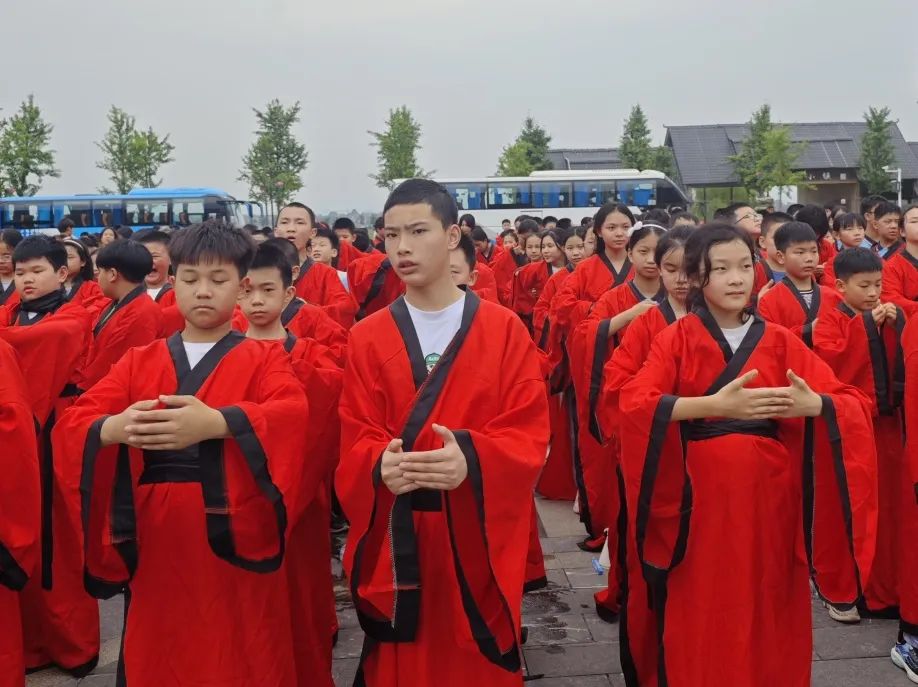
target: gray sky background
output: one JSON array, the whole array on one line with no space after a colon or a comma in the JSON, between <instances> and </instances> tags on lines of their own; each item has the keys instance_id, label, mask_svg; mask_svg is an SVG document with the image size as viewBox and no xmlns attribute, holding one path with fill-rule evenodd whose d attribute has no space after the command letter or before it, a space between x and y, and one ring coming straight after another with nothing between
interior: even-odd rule
<instances>
[{"instance_id":1,"label":"gray sky background","mask_svg":"<svg viewBox=\"0 0 918 687\"><path fill-rule=\"evenodd\" d=\"M302 100L303 116L297 132L311 155L300 198L320 210L378 210L385 196L366 175L375 170L375 152L365 131L382 129L389 108L407 104L423 125L421 164L441 177L492 175L501 147L516 136L523 118L530 113L550 131L556 146L597 147L616 145L631 105L640 101L649 116L655 139L662 143L663 125L745 121L761 102L770 102L776 119L784 121L858 120L869 105L889 105L907 139L918 139L918 0L649 0L625 2L614 0L334 0L150 0L9 0L3 3L1 116L9 115L32 92L55 129L53 141L62 178L47 180L41 192L92 192L106 180L95 166L111 103L137 116L138 124L171 134L177 160L162 171L165 185L212 185L245 197L248 188L237 180L241 157L251 142L255 119L251 111L276 96L286 103Z\"/></svg>"}]
</instances>

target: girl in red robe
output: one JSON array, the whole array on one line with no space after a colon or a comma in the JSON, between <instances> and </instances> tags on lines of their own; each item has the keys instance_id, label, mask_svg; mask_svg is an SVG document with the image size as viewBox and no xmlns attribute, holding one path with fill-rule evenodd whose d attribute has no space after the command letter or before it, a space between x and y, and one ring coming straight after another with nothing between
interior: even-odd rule
<instances>
[{"instance_id":1,"label":"girl in red robe","mask_svg":"<svg viewBox=\"0 0 918 687\"><path fill-rule=\"evenodd\" d=\"M67 254L68 275L64 285L66 300L81 306L87 310L95 318L106 307L110 304L110 300L105 297L94 277L94 269L92 261L85 246L77 240L68 239L63 241Z\"/></svg>"},{"instance_id":2,"label":"girl in red robe","mask_svg":"<svg viewBox=\"0 0 918 687\"><path fill-rule=\"evenodd\" d=\"M539 259L517 270L514 276L511 307L518 314L532 334L534 333L533 316L534 307L551 276L556 273L563 270L567 262L563 249L564 241L558 231L553 230L544 233L540 236L527 237L527 255L530 251L530 246L539 245Z\"/></svg>"},{"instance_id":3,"label":"girl in red robe","mask_svg":"<svg viewBox=\"0 0 918 687\"><path fill-rule=\"evenodd\" d=\"M812 537L814 520L837 523L833 532L820 527L819 534L848 543L848 586L819 587L836 601L854 602L860 590L858 574L870 569L876 524L876 468L870 425L861 392L838 381L829 367L792 334L747 312L754 276L754 248L745 233L727 225L710 225L694 233L686 243L685 270L696 291L696 310L658 334L640 371L622 388L619 402L623 471L627 498L634 506L635 552L650 593L628 607L651 613L655 641L644 638L629 645L656 653L626 666L631 684L654 685L809 686L812 652L810 566L818 583L823 572ZM835 483L814 482L813 475L827 459L839 477ZM834 504L834 521L820 515L827 503ZM650 672L634 674L634 665L647 666Z\"/></svg>"}]
</instances>

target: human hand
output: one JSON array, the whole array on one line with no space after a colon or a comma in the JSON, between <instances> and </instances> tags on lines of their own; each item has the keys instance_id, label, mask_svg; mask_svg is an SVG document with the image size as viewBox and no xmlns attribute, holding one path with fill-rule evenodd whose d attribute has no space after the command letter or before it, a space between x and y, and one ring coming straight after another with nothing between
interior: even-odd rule
<instances>
[{"instance_id":1,"label":"human hand","mask_svg":"<svg viewBox=\"0 0 918 687\"><path fill-rule=\"evenodd\" d=\"M645 299L630 308L628 312L632 313L632 320L652 309L658 305L656 301L649 299Z\"/></svg>"},{"instance_id":2,"label":"human hand","mask_svg":"<svg viewBox=\"0 0 918 687\"><path fill-rule=\"evenodd\" d=\"M872 317L876 326L881 326L886 320L888 316L888 310L885 304L878 304L871 312Z\"/></svg>"},{"instance_id":3,"label":"human hand","mask_svg":"<svg viewBox=\"0 0 918 687\"><path fill-rule=\"evenodd\" d=\"M894 322L898 319L898 310L897 306L893 303L886 303L885 306L887 309L887 321Z\"/></svg>"},{"instance_id":4,"label":"human hand","mask_svg":"<svg viewBox=\"0 0 918 687\"><path fill-rule=\"evenodd\" d=\"M103 422L100 431L100 439L103 446L128 443L128 434L125 430L126 426L130 425L138 421L138 411L154 410L159 404L159 400L144 400L136 402L120 413L109 417Z\"/></svg>"},{"instance_id":5,"label":"human hand","mask_svg":"<svg viewBox=\"0 0 918 687\"><path fill-rule=\"evenodd\" d=\"M405 478L420 488L443 490L452 490L458 487L465 479L468 473L468 467L465 455L463 454L453 433L447 428L434 423L431 428L444 442L443 448L424 452L412 452L405 454L401 464L401 469Z\"/></svg>"},{"instance_id":6,"label":"human hand","mask_svg":"<svg viewBox=\"0 0 918 687\"><path fill-rule=\"evenodd\" d=\"M381 477L383 482L390 491L397 496L414 490L418 488L415 484L405 478L401 466L405 455L402 450L403 441L399 437L390 441L382 456L381 467Z\"/></svg>"},{"instance_id":7,"label":"human hand","mask_svg":"<svg viewBox=\"0 0 918 687\"><path fill-rule=\"evenodd\" d=\"M769 280L761 289L757 294L757 298L760 299L768 293L775 285L773 280Z\"/></svg>"},{"instance_id":8,"label":"human hand","mask_svg":"<svg viewBox=\"0 0 918 687\"><path fill-rule=\"evenodd\" d=\"M219 411L208 406L194 396L170 396L162 395L158 401L167 408L137 411L133 422L124 428L127 438L126 443L137 448L149 450L180 450L203 441L225 437L229 432L225 419Z\"/></svg>"},{"instance_id":9,"label":"human hand","mask_svg":"<svg viewBox=\"0 0 918 687\"><path fill-rule=\"evenodd\" d=\"M746 385L758 376L758 370L751 370L742 376L730 382L717 392L712 398L715 404L717 416L734 419L751 420L769 419L779 416L793 405L793 400L789 389L778 387L768 387L752 389L745 389Z\"/></svg>"},{"instance_id":10,"label":"human hand","mask_svg":"<svg viewBox=\"0 0 918 687\"><path fill-rule=\"evenodd\" d=\"M792 370L788 369L786 375L791 384L788 388L794 404L780 415L784 418L807 417L816 417L821 414L823 402L821 397L810 389L806 381L795 374Z\"/></svg>"}]
</instances>

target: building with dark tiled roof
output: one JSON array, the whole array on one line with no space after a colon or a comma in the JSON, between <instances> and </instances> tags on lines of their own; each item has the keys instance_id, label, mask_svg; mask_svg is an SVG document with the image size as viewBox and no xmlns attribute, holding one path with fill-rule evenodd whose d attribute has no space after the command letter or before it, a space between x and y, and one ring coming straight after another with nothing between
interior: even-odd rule
<instances>
[{"instance_id":1,"label":"building with dark tiled roof","mask_svg":"<svg viewBox=\"0 0 918 687\"><path fill-rule=\"evenodd\" d=\"M599 170L620 169L624 168L617 148L592 148L590 149L554 149L548 151L548 157L552 164L552 168L556 170Z\"/></svg>"}]
</instances>

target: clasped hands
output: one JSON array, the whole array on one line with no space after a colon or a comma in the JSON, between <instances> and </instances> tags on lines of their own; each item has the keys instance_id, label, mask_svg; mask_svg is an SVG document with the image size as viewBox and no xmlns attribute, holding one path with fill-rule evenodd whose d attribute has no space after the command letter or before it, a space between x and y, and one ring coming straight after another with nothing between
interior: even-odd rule
<instances>
[{"instance_id":1,"label":"clasped hands","mask_svg":"<svg viewBox=\"0 0 918 687\"><path fill-rule=\"evenodd\" d=\"M784 387L766 387L747 389L746 385L758 376L758 370L752 370L727 384L711 397L715 405L713 416L746 420L756 420L780 418L817 417L822 411L822 398L810 389L806 382L789 369L786 374L791 385Z\"/></svg>"},{"instance_id":2,"label":"clasped hands","mask_svg":"<svg viewBox=\"0 0 918 687\"><path fill-rule=\"evenodd\" d=\"M453 433L443 425L433 424L432 429L443 441L443 448L427 451L403 452L401 438L391 440L382 456L381 477L387 488L396 496L420 489L452 490L457 488L466 478L468 471L466 459Z\"/></svg>"},{"instance_id":3,"label":"clasped hands","mask_svg":"<svg viewBox=\"0 0 918 687\"><path fill-rule=\"evenodd\" d=\"M229 430L223 415L217 410L208 406L194 396L163 395L156 399L136 402L120 413L107 418L101 427L101 441L102 445L123 444L145 450L180 450L209 439L216 439L228 436Z\"/></svg>"}]
</instances>

